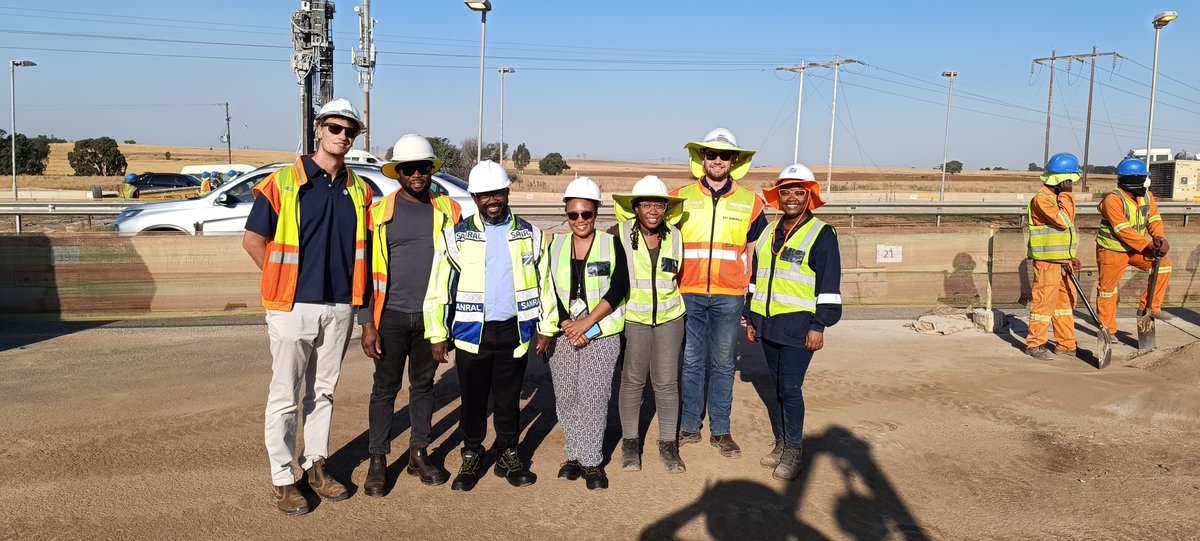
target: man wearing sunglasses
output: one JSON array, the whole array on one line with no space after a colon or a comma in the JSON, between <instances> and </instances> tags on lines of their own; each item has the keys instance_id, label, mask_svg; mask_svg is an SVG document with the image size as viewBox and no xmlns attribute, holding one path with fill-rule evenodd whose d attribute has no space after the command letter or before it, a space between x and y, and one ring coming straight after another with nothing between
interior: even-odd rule
<instances>
[{"instance_id":1,"label":"man wearing sunglasses","mask_svg":"<svg viewBox=\"0 0 1200 541\"><path fill-rule=\"evenodd\" d=\"M768 224L763 212L765 203L755 192L735 183L749 171L754 151L738 147L735 137L728 129L718 128L709 132L702 141L688 143L690 171L697 181L672 191L671 195L684 199L680 226L683 248L680 288L686 309L686 335L680 384L681 406L679 445L699 442L703 415L707 409L710 422L710 443L726 458L740 458L741 449L731 436L730 420L734 375L734 354L745 296L751 278L753 245ZM711 375L705 378L711 357Z\"/></svg>"},{"instance_id":2,"label":"man wearing sunglasses","mask_svg":"<svg viewBox=\"0 0 1200 541\"><path fill-rule=\"evenodd\" d=\"M307 501L297 488L293 465L298 424L304 425L304 454L299 461L311 488L322 498L333 501L347 499L349 491L325 471L334 391L353 327L355 308L363 305L368 277L365 244L367 240L366 213L373 196L370 186L346 167L343 161L362 125L358 112L346 99L334 99L321 108L315 123L318 146L315 154L298 157L297 162L272 174L254 188L255 200L247 222L242 245L262 271L261 289L273 360L271 379L265 413L265 440L274 488L272 500L280 512L293 516L308 512ZM301 389L306 394L300 403Z\"/></svg>"},{"instance_id":3,"label":"man wearing sunglasses","mask_svg":"<svg viewBox=\"0 0 1200 541\"><path fill-rule=\"evenodd\" d=\"M386 470L396 398L401 386L405 365L408 361L410 438L407 471L426 485L441 485L449 479L449 473L429 459L428 451L434 403L433 383L438 364L434 359L429 341L424 336L423 303L434 260L435 246L443 231L457 223L461 215L461 206L449 197L431 193L432 174L444 164L437 158L429 141L418 134L404 134L394 144L391 162L383 166L381 173L400 182L400 189L371 206L369 218L372 286L371 309L358 312L362 328L361 343L364 353L375 361L374 382L370 399L368 452L371 457L363 490L367 496L385 496Z\"/></svg>"}]
</instances>

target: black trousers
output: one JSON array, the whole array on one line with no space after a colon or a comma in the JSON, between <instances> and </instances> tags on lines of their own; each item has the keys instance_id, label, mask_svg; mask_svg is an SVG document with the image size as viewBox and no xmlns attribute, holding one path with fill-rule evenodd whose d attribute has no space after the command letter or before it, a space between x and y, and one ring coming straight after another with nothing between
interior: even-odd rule
<instances>
[{"instance_id":1,"label":"black trousers","mask_svg":"<svg viewBox=\"0 0 1200 541\"><path fill-rule=\"evenodd\" d=\"M478 354L473 354L460 349L456 353L456 361L462 395L460 425L464 442L464 449L482 452L486 429L488 398L491 393L496 436L495 449L502 450L517 446L520 426L519 400L528 356L513 357L512 352L520 343L516 317L502 322L485 322Z\"/></svg>"},{"instance_id":2,"label":"black trousers","mask_svg":"<svg viewBox=\"0 0 1200 541\"><path fill-rule=\"evenodd\" d=\"M423 448L430 444L431 421L434 409L433 380L438 364L433 360L430 343L424 336L422 314L384 310L381 318L379 331L383 356L375 362L374 380L369 407L369 454L389 454L396 397L401 388L405 362L409 360L409 415L411 428L410 447Z\"/></svg>"}]
</instances>

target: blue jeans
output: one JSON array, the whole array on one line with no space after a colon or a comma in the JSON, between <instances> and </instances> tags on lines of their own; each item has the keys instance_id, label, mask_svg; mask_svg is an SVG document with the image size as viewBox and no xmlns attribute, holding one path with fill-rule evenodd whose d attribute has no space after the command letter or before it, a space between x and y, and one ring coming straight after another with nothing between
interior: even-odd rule
<instances>
[{"instance_id":1,"label":"blue jeans","mask_svg":"<svg viewBox=\"0 0 1200 541\"><path fill-rule=\"evenodd\" d=\"M682 431L696 433L700 431L706 404L704 388L711 355L711 373L708 378L707 408L709 416L711 436L730 435L730 415L734 377L734 352L739 331L744 297L728 295L683 294L686 311L686 337L680 385L682 411L680 425Z\"/></svg>"},{"instance_id":2,"label":"blue jeans","mask_svg":"<svg viewBox=\"0 0 1200 541\"><path fill-rule=\"evenodd\" d=\"M772 431L776 439L783 439L786 447L790 448L801 449L805 409L802 391L802 386L813 355L804 347L787 346L767 340L761 339L765 359L775 387L774 399L781 412L780 417L772 419Z\"/></svg>"}]
</instances>

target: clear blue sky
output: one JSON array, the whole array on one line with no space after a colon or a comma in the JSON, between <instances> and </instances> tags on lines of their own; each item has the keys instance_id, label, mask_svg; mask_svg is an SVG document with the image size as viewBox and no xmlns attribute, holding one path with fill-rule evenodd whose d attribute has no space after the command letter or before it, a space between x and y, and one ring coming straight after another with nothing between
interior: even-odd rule
<instances>
[{"instance_id":1,"label":"clear blue sky","mask_svg":"<svg viewBox=\"0 0 1200 541\"><path fill-rule=\"evenodd\" d=\"M1042 159L1048 68L1031 68L1031 59L1058 54L1117 51L1128 59L1098 61L1091 162L1112 165L1129 149L1144 147L1154 35L1150 19L1160 10L1177 9L1181 17L1162 31L1154 146L1200 151L1200 82L1195 57L1200 48L1200 9L1192 14L1185 3L1116 2L815 2L602 1L494 0L487 28L485 140L499 139L499 66L513 66L518 72L506 77L505 138L512 145L524 141L535 156L557 151L568 157L678 162L687 159L683 145L719 125L732 129L743 145L761 150L755 165L783 165L791 161L798 85L794 75L773 70L802 60L829 61L837 54L866 62L841 72L834 164L932 167L941 161L947 88L942 70L957 70L949 154L972 170L991 165L1018 168ZM17 71L18 130L75 139L105 135L155 144L217 146L225 124L219 102L231 102L235 147L296 149L299 89L290 66L290 16L300 1L116 2L63 2L0 2L0 47L5 58L35 60L40 66ZM381 150L407 131L459 140L476 134L480 17L457 0L377 0L373 4L379 65L372 94L373 145ZM1055 81L1052 150L1082 153L1087 95L1087 65L1060 61ZM805 81L800 160L817 168L825 165L830 123L831 71L813 68ZM356 2L341 0L335 17L335 93L361 105L362 93L349 57L358 40ZM3 127L8 130L8 107L3 107Z\"/></svg>"}]
</instances>

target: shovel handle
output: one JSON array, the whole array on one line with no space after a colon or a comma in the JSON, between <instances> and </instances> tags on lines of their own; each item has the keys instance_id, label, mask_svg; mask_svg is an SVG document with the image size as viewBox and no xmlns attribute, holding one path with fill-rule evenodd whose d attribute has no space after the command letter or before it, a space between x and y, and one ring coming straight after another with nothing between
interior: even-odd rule
<instances>
[{"instance_id":1,"label":"shovel handle","mask_svg":"<svg viewBox=\"0 0 1200 541\"><path fill-rule=\"evenodd\" d=\"M1085 294L1075 276L1071 264L1062 264L1063 268L1076 290L1080 299L1084 304L1097 327L1097 328L1102 329L1104 328L1092 306L1087 299L1087 295Z\"/></svg>"},{"instance_id":2,"label":"shovel handle","mask_svg":"<svg viewBox=\"0 0 1200 541\"><path fill-rule=\"evenodd\" d=\"M1152 304L1155 293L1155 285L1161 259L1162 258L1155 258L1152 267L1148 282L1146 301L1145 305L1138 312L1139 317L1145 316Z\"/></svg>"}]
</instances>

